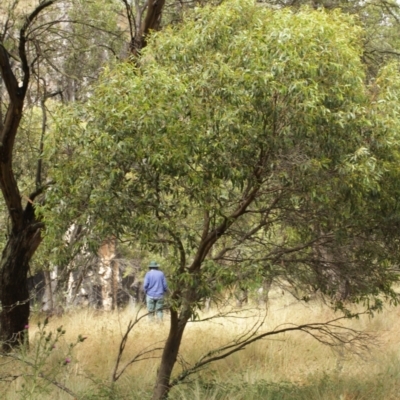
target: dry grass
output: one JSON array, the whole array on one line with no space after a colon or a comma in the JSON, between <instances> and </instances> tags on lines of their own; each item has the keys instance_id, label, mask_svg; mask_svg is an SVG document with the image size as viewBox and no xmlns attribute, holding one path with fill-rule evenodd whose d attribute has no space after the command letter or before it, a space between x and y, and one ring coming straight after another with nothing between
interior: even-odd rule
<instances>
[{"instance_id":1,"label":"dry grass","mask_svg":"<svg viewBox=\"0 0 400 400\"><path fill-rule=\"evenodd\" d=\"M373 319L366 317L346 322L352 327L376 334L378 341L369 351L358 355L336 351L319 343L303 333L289 333L258 342L224 360L214 363L189 380L188 384L178 386L171 392L174 399L303 399L332 399L350 400L357 399L395 399L399 391L400 363L397 333L400 329L400 309L388 308ZM71 363L61 368L58 379L76 393L94 399L101 398L116 399L149 398L159 360L151 359L136 363L129 367L111 391L109 385L122 336L130 319L135 316L136 311L131 308L118 313L104 313L91 310L80 310L49 321L48 330L54 330L61 325L66 329L65 344L56 349L61 354L80 333L88 339L75 348ZM243 332L255 322L254 310L242 313L248 318L227 318L189 324L183 340L180 362L186 365L195 362L202 354L227 342ZM267 319L262 329L269 330L288 322L298 324L328 320L335 317L332 311L318 303L299 304L286 295L272 300ZM168 317L163 325L149 324L145 318L132 330L123 358L122 365L145 348L160 347L168 334ZM0 391L6 390L6 399L14 400L23 398L20 391L22 382L20 378L10 384L3 384ZM48 394L40 393L37 399L71 399L69 395L57 389ZM30 332L32 341L37 329L32 321ZM0 368L0 374L9 369L8 365ZM379 397L375 389L384 396ZM176 372L181 370L178 364Z\"/></svg>"}]
</instances>

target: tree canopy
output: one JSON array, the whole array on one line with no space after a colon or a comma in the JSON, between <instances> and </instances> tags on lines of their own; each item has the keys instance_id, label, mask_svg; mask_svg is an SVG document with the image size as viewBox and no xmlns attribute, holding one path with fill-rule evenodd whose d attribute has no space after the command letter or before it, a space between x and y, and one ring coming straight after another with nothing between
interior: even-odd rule
<instances>
[{"instance_id":1,"label":"tree canopy","mask_svg":"<svg viewBox=\"0 0 400 400\"><path fill-rule=\"evenodd\" d=\"M162 398L169 386L169 381L184 329L200 300L221 286L258 277L280 279L308 292L319 290L332 298L336 306L343 307L340 299L364 300L370 309L380 306L382 293L396 299L390 283L397 280L398 240L391 234L397 225L398 161L399 81L397 64L385 66L375 80L369 80L363 60L364 32L352 17L338 11L328 12L306 8L297 11L272 9L249 1L235 0L225 2L217 8L205 7L194 10L184 22L151 36L138 64L122 63L106 69L89 102L62 109L57 117L57 139L49 156L54 161L52 173L57 183L47 194L47 206L41 210L47 225L47 241L59 236L72 221L89 225L96 234L134 240L154 251L162 251L168 260L171 285L171 328L160 367L154 398Z\"/></svg>"},{"instance_id":2,"label":"tree canopy","mask_svg":"<svg viewBox=\"0 0 400 400\"><path fill-rule=\"evenodd\" d=\"M59 128L65 138L58 143L65 156L54 173L58 184L48 196L59 200L50 227L58 223L63 231L62 214L67 222L80 216L83 223L89 221L103 235L131 235L154 248L170 244L178 250L173 264L185 266L198 255L203 229L214 231L226 241L214 247L212 259L269 264L273 258L279 259L297 244L303 243L308 250L321 235L329 242L341 236L344 241L353 234L343 228L348 224L354 229L363 229L376 217L376 213L359 222L360 212L371 197L380 195L386 160L396 156L392 141L396 132L396 120L393 114L388 118L386 106L395 114L397 109L390 101L393 89L379 83L368 85L361 60L363 31L354 24L353 18L337 12L328 13L306 9L297 13L286 10L276 11L260 6L237 2L215 9L197 10L189 21L178 27L172 27L153 37L143 53L140 67L122 63L106 71L92 98L85 107L72 107L62 113ZM389 67L383 72L396 81L396 67ZM248 255L252 245L256 254ZM210 256L209 249L200 259Z\"/></svg>"}]
</instances>

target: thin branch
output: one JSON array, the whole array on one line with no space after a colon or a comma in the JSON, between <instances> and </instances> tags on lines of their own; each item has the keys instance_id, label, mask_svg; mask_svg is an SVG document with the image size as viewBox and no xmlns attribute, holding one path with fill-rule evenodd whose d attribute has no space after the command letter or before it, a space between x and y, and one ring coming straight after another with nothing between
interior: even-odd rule
<instances>
[{"instance_id":1,"label":"thin branch","mask_svg":"<svg viewBox=\"0 0 400 400\"><path fill-rule=\"evenodd\" d=\"M76 399L79 399L78 395L64 385L42 373L39 373L38 376L44 380L48 381L49 382L60 389ZM20 358L14 354L10 353L1 352L0 354L1 356L11 358L17 361L24 363L29 366L33 368L35 367L34 364L26 360ZM13 379L14 380L20 377L28 377L35 376L32 374L23 374L19 375L10 375L6 377L12 377Z\"/></svg>"},{"instance_id":2,"label":"thin branch","mask_svg":"<svg viewBox=\"0 0 400 400\"><path fill-rule=\"evenodd\" d=\"M49 0L41 3L37 6L29 16L27 16L25 22L20 30L19 43L18 50L19 48L19 53L22 69L24 73L22 88L21 87L24 96L28 86L30 76L30 71L27 59L26 48L26 42L27 40L26 33L28 29L32 23L41 12L41 11L55 3L56 0Z\"/></svg>"},{"instance_id":3,"label":"thin branch","mask_svg":"<svg viewBox=\"0 0 400 400\"><path fill-rule=\"evenodd\" d=\"M131 44L133 42L135 34L133 25L132 23L136 24L135 23L133 16L131 7L127 0L122 0L125 6L127 18L128 19L130 36L131 40Z\"/></svg>"},{"instance_id":4,"label":"thin branch","mask_svg":"<svg viewBox=\"0 0 400 400\"><path fill-rule=\"evenodd\" d=\"M199 246L193 262L189 270L193 271L199 268L211 248L216 242L239 217L244 214L247 208L254 200L260 188L260 184L261 183L257 182L247 196L243 198L238 207L229 217L225 217L223 221L219 226L212 230L202 242Z\"/></svg>"},{"instance_id":5,"label":"thin branch","mask_svg":"<svg viewBox=\"0 0 400 400\"><path fill-rule=\"evenodd\" d=\"M118 373L113 374L113 378L112 381L115 382L118 380L129 366L136 362L142 361L150 359L158 359L161 357L159 356L153 356L143 357L144 355L152 353L156 351L161 351L165 348L163 347L156 347L149 350L143 351L139 353L133 358L128 362L125 365Z\"/></svg>"},{"instance_id":6,"label":"thin branch","mask_svg":"<svg viewBox=\"0 0 400 400\"><path fill-rule=\"evenodd\" d=\"M212 316L200 319L194 319L187 322L192 323L209 321L221 318L238 318L243 319L254 318L255 315L243 316L239 316L237 315L248 311L254 311L254 309L250 308L242 308L238 310L232 310L225 312L219 312L218 314L212 315Z\"/></svg>"},{"instance_id":7,"label":"thin branch","mask_svg":"<svg viewBox=\"0 0 400 400\"><path fill-rule=\"evenodd\" d=\"M131 331L141 320L151 314L151 312L146 313L139 317L138 316L140 309L136 313L135 320L129 321L127 328L120 342L118 354L114 369L112 375L112 382L116 382L121 376L129 366L136 362L142 361L147 359L160 358L153 356L141 358L145 355L156 351L164 349L159 347L149 349L152 345L148 346L141 351L137 354L118 371L119 366ZM168 307L163 307L164 310L168 309Z\"/></svg>"},{"instance_id":8,"label":"thin branch","mask_svg":"<svg viewBox=\"0 0 400 400\"><path fill-rule=\"evenodd\" d=\"M288 332L300 331L308 334L321 343L332 346L358 345L364 350L368 349L366 343L372 339L370 335L338 324L339 321L346 319L346 317L341 317L322 323L312 323L300 325L290 324L290 326L279 329L275 328L274 330L257 335L258 330L261 325L251 327L247 334L242 335L242 339L238 340L226 345L210 351L201 357L192 367L185 370L171 381L170 388L180 383L189 376L204 368L208 364L225 358L245 348L249 345L264 338Z\"/></svg>"},{"instance_id":9,"label":"thin branch","mask_svg":"<svg viewBox=\"0 0 400 400\"><path fill-rule=\"evenodd\" d=\"M10 18L12 14L15 10L19 2L19 0L14 0L12 4L9 7L7 15L7 18L4 24L4 27L3 32L0 37L0 42L5 42L6 36L8 32L10 25L9 27Z\"/></svg>"}]
</instances>

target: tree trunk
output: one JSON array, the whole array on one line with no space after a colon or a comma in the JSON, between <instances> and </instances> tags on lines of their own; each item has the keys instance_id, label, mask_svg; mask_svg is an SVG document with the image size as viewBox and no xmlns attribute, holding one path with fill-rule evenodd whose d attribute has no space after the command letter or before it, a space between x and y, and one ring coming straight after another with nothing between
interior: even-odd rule
<instances>
[{"instance_id":1,"label":"tree trunk","mask_svg":"<svg viewBox=\"0 0 400 400\"><path fill-rule=\"evenodd\" d=\"M262 284L261 291L258 293L260 294L259 299L259 305L264 305L267 310L268 310L269 302L269 293L272 285L272 281L274 281L270 278L264 278Z\"/></svg>"},{"instance_id":2,"label":"tree trunk","mask_svg":"<svg viewBox=\"0 0 400 400\"><path fill-rule=\"evenodd\" d=\"M241 308L244 304L248 304L248 290L247 288L239 287L239 288L235 296L236 296L236 307Z\"/></svg>"},{"instance_id":3,"label":"tree trunk","mask_svg":"<svg viewBox=\"0 0 400 400\"><path fill-rule=\"evenodd\" d=\"M23 341L26 334L30 311L29 296L27 281L27 276L29 268L29 262L33 254L40 242L40 235L39 231L31 232L28 226L24 231L11 235L3 252L0 264L0 298L2 309L0 316L0 338L3 350L8 351L13 347Z\"/></svg>"},{"instance_id":4,"label":"tree trunk","mask_svg":"<svg viewBox=\"0 0 400 400\"><path fill-rule=\"evenodd\" d=\"M116 310L118 307L118 292L120 276L119 271L119 265L117 261L112 259L111 263L112 271L112 310Z\"/></svg>"},{"instance_id":5,"label":"tree trunk","mask_svg":"<svg viewBox=\"0 0 400 400\"><path fill-rule=\"evenodd\" d=\"M43 297L41 311L45 312L49 314L53 314L55 310L55 301L54 294L57 286L58 272L58 268L56 265L53 270L54 271L44 270L45 286L44 293Z\"/></svg>"},{"instance_id":6,"label":"tree trunk","mask_svg":"<svg viewBox=\"0 0 400 400\"><path fill-rule=\"evenodd\" d=\"M181 343L184 330L190 317L190 311L188 307L186 310L182 311L179 317L177 311L171 309L171 322L169 334L163 350L160 366L157 375L156 382L153 393L152 400L162 400L167 399L170 388L170 380L173 368L174 368Z\"/></svg>"},{"instance_id":7,"label":"tree trunk","mask_svg":"<svg viewBox=\"0 0 400 400\"><path fill-rule=\"evenodd\" d=\"M101 286L102 302L103 310L110 311L114 309L114 285L115 281L114 272L114 267L119 265L113 262L116 255L116 242L115 238L109 238L103 242L99 249L98 253L100 258L100 265L98 271Z\"/></svg>"}]
</instances>

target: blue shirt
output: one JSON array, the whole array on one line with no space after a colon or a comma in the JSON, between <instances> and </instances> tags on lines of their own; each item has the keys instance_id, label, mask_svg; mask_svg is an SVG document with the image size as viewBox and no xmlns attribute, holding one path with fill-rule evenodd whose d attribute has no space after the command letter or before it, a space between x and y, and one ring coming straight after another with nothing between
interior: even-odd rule
<instances>
[{"instance_id":1,"label":"blue shirt","mask_svg":"<svg viewBox=\"0 0 400 400\"><path fill-rule=\"evenodd\" d=\"M145 274L144 285L144 290L147 295L153 298L162 298L164 294L167 290L167 284L165 276L163 272L157 269L151 269Z\"/></svg>"}]
</instances>

